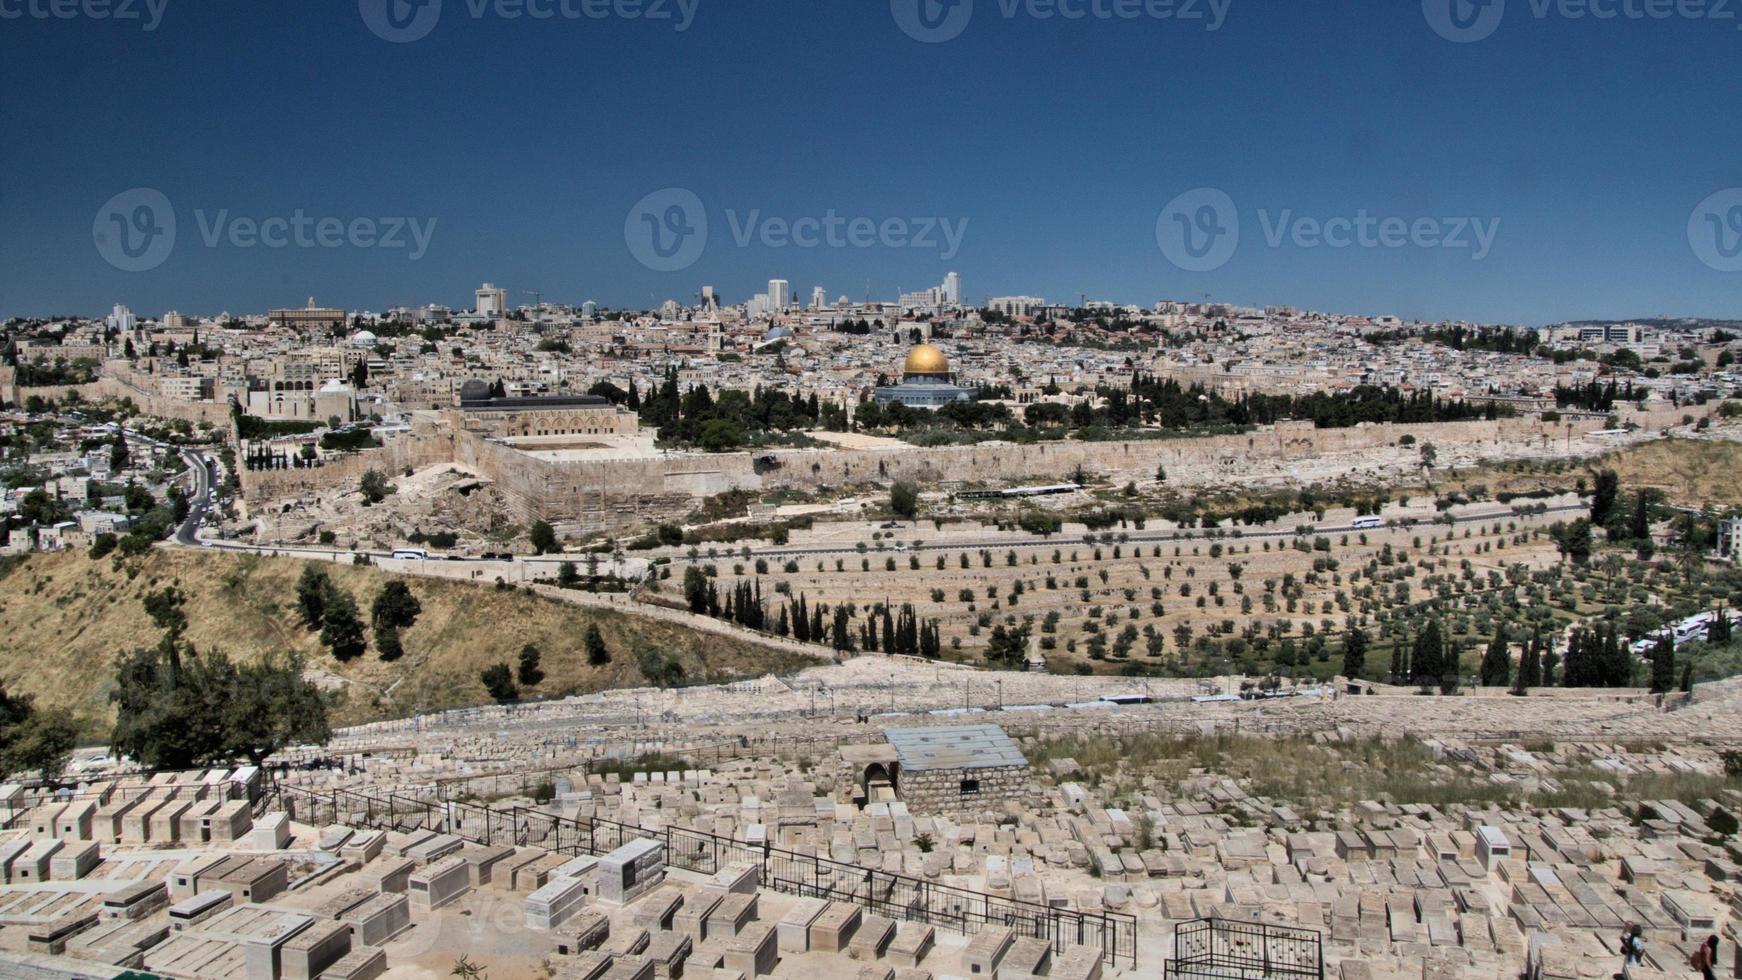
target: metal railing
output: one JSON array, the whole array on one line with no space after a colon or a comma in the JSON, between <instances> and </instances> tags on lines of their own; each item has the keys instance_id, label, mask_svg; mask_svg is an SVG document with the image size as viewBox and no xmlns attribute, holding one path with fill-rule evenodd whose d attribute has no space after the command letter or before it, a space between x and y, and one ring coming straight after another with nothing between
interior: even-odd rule
<instances>
[{"instance_id":1,"label":"metal railing","mask_svg":"<svg viewBox=\"0 0 1742 980\"><path fill-rule=\"evenodd\" d=\"M439 802L391 795L385 798L344 790L322 792L280 785L272 798L293 820L316 825L338 824L404 832L422 830L451 834L477 844L532 846L571 856L605 854L632 840L649 839L663 843L668 866L710 875L731 866L758 866L763 886L789 894L852 903L893 919L919 922L970 935L987 926L1012 928L1018 935L1044 940L1060 952L1068 943L1098 948L1112 965L1135 965L1137 950L1136 918L1127 914L1066 909L989 894L761 844L748 843L693 829L671 826L656 831L600 818L572 819L521 806L501 809L463 802Z\"/></svg>"},{"instance_id":2,"label":"metal railing","mask_svg":"<svg viewBox=\"0 0 1742 980\"><path fill-rule=\"evenodd\" d=\"M1174 934L1174 957L1164 967L1165 980L1282 980L1286 978L1324 978L1321 934L1316 931L1248 921L1210 918L1180 924Z\"/></svg>"}]
</instances>

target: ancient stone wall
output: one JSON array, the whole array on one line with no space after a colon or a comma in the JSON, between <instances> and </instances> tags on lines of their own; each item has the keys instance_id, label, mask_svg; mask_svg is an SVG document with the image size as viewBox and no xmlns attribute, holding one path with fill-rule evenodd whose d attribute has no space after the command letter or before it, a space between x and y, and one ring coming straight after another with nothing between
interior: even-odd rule
<instances>
[{"instance_id":1,"label":"ancient stone wall","mask_svg":"<svg viewBox=\"0 0 1742 980\"><path fill-rule=\"evenodd\" d=\"M659 458L557 462L541 459L471 433L425 422L381 448L316 469L244 474L244 486L251 496L305 495L351 487L370 467L391 475L404 470L455 461L494 481L512 502L518 520L546 519L565 531L616 533L681 512L694 499L731 490L801 489L911 481L927 486L943 482L1053 482L1068 478L1077 468L1117 481L1152 478L1158 466L1167 468L1170 479L1189 486L1197 475L1235 476L1255 462L1280 462L1394 446L1405 436L1443 448L1552 451L1603 425L1602 419L1586 418L1548 423L1533 418L1418 425L1366 425L1341 429L1316 429L1309 423L1284 423L1245 434L1123 442L909 448L890 450L795 450L770 453L682 454Z\"/></svg>"}]
</instances>

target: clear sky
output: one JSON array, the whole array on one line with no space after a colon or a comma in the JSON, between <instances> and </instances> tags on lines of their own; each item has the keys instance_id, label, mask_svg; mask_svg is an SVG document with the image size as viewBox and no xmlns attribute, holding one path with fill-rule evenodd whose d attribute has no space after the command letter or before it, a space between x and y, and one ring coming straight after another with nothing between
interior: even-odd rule
<instances>
[{"instance_id":1,"label":"clear sky","mask_svg":"<svg viewBox=\"0 0 1742 980\"><path fill-rule=\"evenodd\" d=\"M778 276L806 301L814 284L854 298L929 287L960 271L968 300L1013 293L1151 303L1166 297L1511 323L1666 314L1742 317L1742 278L1731 251L1742 232L1742 192L1701 202L1742 182L1742 1L1703 17L1627 17L1667 0L1593 0L1610 18L1537 0L1499 0L1501 16L1463 0L1262 0L1149 0L819 0L566 0L439 0L421 9L386 0L148 0L43 0L0 0L0 316L103 312L119 301L144 314L240 312L318 301L357 310L434 301L464 307L486 279L529 299L640 307L694 296L705 283L737 302ZM709 229L705 245L668 273L634 237L697 227L672 208L672 187L694 194ZM1200 272L1165 240L1227 226L1192 190L1219 190L1240 228L1239 246ZM250 224L277 218L276 248L259 243ZM88 15L124 3L139 21ZM167 253L161 216L166 204L177 230ZM1060 2L1087 17L1042 17ZM331 217L324 246L313 221Z\"/></svg>"}]
</instances>

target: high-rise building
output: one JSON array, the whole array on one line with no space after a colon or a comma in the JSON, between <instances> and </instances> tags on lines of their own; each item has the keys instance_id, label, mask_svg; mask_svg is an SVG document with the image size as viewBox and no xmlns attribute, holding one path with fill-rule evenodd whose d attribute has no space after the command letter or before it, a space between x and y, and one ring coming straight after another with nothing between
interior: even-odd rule
<instances>
[{"instance_id":1,"label":"high-rise building","mask_svg":"<svg viewBox=\"0 0 1742 980\"><path fill-rule=\"evenodd\" d=\"M945 278L942 289L944 305L960 305L962 296L961 283L961 278L959 274L952 271Z\"/></svg>"},{"instance_id":2,"label":"high-rise building","mask_svg":"<svg viewBox=\"0 0 1742 980\"><path fill-rule=\"evenodd\" d=\"M582 316L589 320L597 319L598 309L598 305L596 301L588 300L582 304Z\"/></svg>"},{"instance_id":3,"label":"high-rise building","mask_svg":"<svg viewBox=\"0 0 1742 980\"><path fill-rule=\"evenodd\" d=\"M714 310L718 308L719 304L718 298L715 293L714 287L710 285L703 285L701 292L701 304L704 310Z\"/></svg>"},{"instance_id":4,"label":"high-rise building","mask_svg":"<svg viewBox=\"0 0 1742 980\"><path fill-rule=\"evenodd\" d=\"M813 310L820 310L828 305L825 288L822 285L814 286L810 307Z\"/></svg>"},{"instance_id":5,"label":"high-rise building","mask_svg":"<svg viewBox=\"0 0 1742 980\"><path fill-rule=\"evenodd\" d=\"M476 292L476 313L480 316L500 317L507 312L507 291L490 283L485 283Z\"/></svg>"},{"instance_id":6,"label":"high-rise building","mask_svg":"<svg viewBox=\"0 0 1742 980\"><path fill-rule=\"evenodd\" d=\"M1047 305L1044 298L1028 296L1008 296L989 299L987 304L989 309L1007 316L1032 316Z\"/></svg>"},{"instance_id":7,"label":"high-rise building","mask_svg":"<svg viewBox=\"0 0 1742 980\"><path fill-rule=\"evenodd\" d=\"M107 329L125 335L134 331L137 323L136 318L129 308L123 305L117 304L105 321Z\"/></svg>"},{"instance_id":8,"label":"high-rise building","mask_svg":"<svg viewBox=\"0 0 1742 980\"><path fill-rule=\"evenodd\" d=\"M783 279L774 279L769 281L767 296L771 311L777 313L785 311L790 305L792 297L790 283Z\"/></svg>"}]
</instances>

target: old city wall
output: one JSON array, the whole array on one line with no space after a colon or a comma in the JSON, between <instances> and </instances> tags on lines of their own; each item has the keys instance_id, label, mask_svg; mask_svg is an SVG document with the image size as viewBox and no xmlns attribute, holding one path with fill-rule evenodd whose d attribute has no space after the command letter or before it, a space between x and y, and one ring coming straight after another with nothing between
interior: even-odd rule
<instances>
[{"instance_id":1,"label":"old city wall","mask_svg":"<svg viewBox=\"0 0 1742 980\"><path fill-rule=\"evenodd\" d=\"M781 465L762 476L762 486L799 488L906 480L920 483L1013 480L1060 481L1080 467L1091 474L1121 479L1152 477L1158 465L1188 483L1193 470L1237 471L1241 465L1257 460L1285 461L1392 446L1405 436L1442 447L1551 448L1555 442L1603 427L1600 419L1545 423L1533 418L1420 425L1369 425L1339 429L1316 429L1309 423L1286 423L1251 433L1212 437L1100 443L1071 442L880 451L809 451L777 454Z\"/></svg>"},{"instance_id":2,"label":"old city wall","mask_svg":"<svg viewBox=\"0 0 1742 980\"><path fill-rule=\"evenodd\" d=\"M1239 435L1126 442L911 448L888 450L800 450L771 453L686 454L660 458L558 462L543 460L473 434L424 423L380 449L339 460L321 468L244 473L244 488L253 500L312 495L351 487L371 467L393 476L404 469L458 462L494 482L521 520L545 519L568 531L621 532L651 520L678 517L697 498L732 490L798 489L893 482L1059 481L1080 468L1115 480L1151 478L1159 465L1167 469L1170 481L1189 485L1204 474L1235 475L1255 461L1281 462L1395 446L1404 436L1440 447L1500 451L1526 449L1550 451L1604 425L1602 419L1586 418L1547 423L1532 418L1419 425L1372 425L1343 429L1316 429L1309 423L1289 423Z\"/></svg>"},{"instance_id":3,"label":"old city wall","mask_svg":"<svg viewBox=\"0 0 1742 980\"><path fill-rule=\"evenodd\" d=\"M336 458L319 467L275 470L251 470L241 466L239 475L245 499L252 504L281 498L312 497L356 488L364 472L374 469L391 479L400 475L409 467L414 470L454 462L452 439L432 429L389 437L383 448Z\"/></svg>"}]
</instances>

